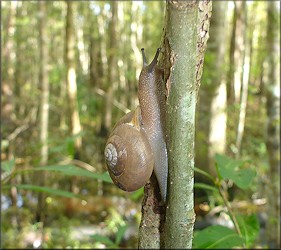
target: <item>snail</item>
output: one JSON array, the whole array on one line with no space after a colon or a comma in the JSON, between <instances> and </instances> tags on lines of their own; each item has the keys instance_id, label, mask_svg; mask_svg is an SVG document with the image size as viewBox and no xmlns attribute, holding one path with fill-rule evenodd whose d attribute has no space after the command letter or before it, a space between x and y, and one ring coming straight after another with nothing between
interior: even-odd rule
<instances>
[{"instance_id":1,"label":"snail","mask_svg":"<svg viewBox=\"0 0 281 250\"><path fill-rule=\"evenodd\" d=\"M165 85L163 79L163 70L157 66L157 61L160 51L159 47L152 62L148 66L144 51L142 48L143 66L139 78L138 94L139 104L135 111L129 113L122 117L116 124L106 143L105 149L104 153L108 171L114 183L120 188L126 191L134 191L145 185L154 170L160 189L162 200L166 202L168 166L167 151L165 137L165 115L166 111L165 90Z\"/></svg>"}]
</instances>

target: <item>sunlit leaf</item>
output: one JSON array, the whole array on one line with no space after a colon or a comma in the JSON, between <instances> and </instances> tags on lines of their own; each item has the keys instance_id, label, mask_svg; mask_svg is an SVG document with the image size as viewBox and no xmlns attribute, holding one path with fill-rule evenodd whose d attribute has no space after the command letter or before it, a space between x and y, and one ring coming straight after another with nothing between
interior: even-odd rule
<instances>
[{"instance_id":1,"label":"sunlit leaf","mask_svg":"<svg viewBox=\"0 0 281 250\"><path fill-rule=\"evenodd\" d=\"M62 173L65 175L77 176L86 177L94 179L98 179L103 181L105 182L112 183L112 181L107 171L101 174L99 173L94 173L82 168L78 167L74 165L53 165L51 166L37 167L33 169L36 171L42 170L49 171L54 171Z\"/></svg>"},{"instance_id":2,"label":"sunlit leaf","mask_svg":"<svg viewBox=\"0 0 281 250\"><path fill-rule=\"evenodd\" d=\"M216 226L211 226L206 228L206 229L199 231L195 231L193 242L193 248L196 249L229 249L235 247L241 247L244 242L244 239L240 237L237 233L230 229L226 227L218 225L214 225Z\"/></svg>"},{"instance_id":3,"label":"sunlit leaf","mask_svg":"<svg viewBox=\"0 0 281 250\"><path fill-rule=\"evenodd\" d=\"M23 185L15 185L16 188L21 189L31 190L39 192L43 192L48 193L54 195L71 198L81 198L81 196L73 193L71 192L66 191L59 189L54 189L52 188L39 186L26 184L21 184Z\"/></svg>"},{"instance_id":4,"label":"sunlit leaf","mask_svg":"<svg viewBox=\"0 0 281 250\"><path fill-rule=\"evenodd\" d=\"M135 191L130 194L130 199L134 201L138 200L141 196L143 196L144 191L144 187L141 188Z\"/></svg>"},{"instance_id":5,"label":"sunlit leaf","mask_svg":"<svg viewBox=\"0 0 281 250\"><path fill-rule=\"evenodd\" d=\"M241 168L245 163L245 161L232 159L224 155L222 155L216 154L215 159L216 163L216 167L219 174L223 179L229 179L233 181L236 185L242 189L246 189L250 186L252 181L255 176L255 172L253 169L247 168L243 169Z\"/></svg>"},{"instance_id":6,"label":"sunlit leaf","mask_svg":"<svg viewBox=\"0 0 281 250\"><path fill-rule=\"evenodd\" d=\"M93 234L95 235L91 235L91 238L96 241L100 243L102 243L106 245L111 247L115 245L114 243L109 237L100 235L101 234Z\"/></svg>"},{"instance_id":7,"label":"sunlit leaf","mask_svg":"<svg viewBox=\"0 0 281 250\"><path fill-rule=\"evenodd\" d=\"M259 229L260 229L258 220L257 216L253 214L254 215L246 216L237 216L237 220L242 234L244 237L246 245L249 249L251 247L259 234Z\"/></svg>"},{"instance_id":8,"label":"sunlit leaf","mask_svg":"<svg viewBox=\"0 0 281 250\"><path fill-rule=\"evenodd\" d=\"M116 245L119 245L127 229L127 225L122 225L124 226L120 226L118 229L118 231L116 235L116 239L115 241Z\"/></svg>"},{"instance_id":9,"label":"sunlit leaf","mask_svg":"<svg viewBox=\"0 0 281 250\"><path fill-rule=\"evenodd\" d=\"M15 159L14 159L7 161L3 161L1 164L1 169L4 171L2 172L6 172L10 174L11 173L13 168L15 165Z\"/></svg>"}]
</instances>

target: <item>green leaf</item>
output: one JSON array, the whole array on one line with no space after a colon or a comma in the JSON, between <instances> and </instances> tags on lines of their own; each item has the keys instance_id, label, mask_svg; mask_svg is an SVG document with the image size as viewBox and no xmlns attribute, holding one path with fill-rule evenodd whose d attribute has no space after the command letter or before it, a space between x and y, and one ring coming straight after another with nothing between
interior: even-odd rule
<instances>
[{"instance_id":1,"label":"green leaf","mask_svg":"<svg viewBox=\"0 0 281 250\"><path fill-rule=\"evenodd\" d=\"M193 248L206 249L214 248L216 249L220 248L225 249L227 249L240 246L244 243L244 239L240 237L237 233L230 229L226 227L218 225L214 225L216 226L211 226L206 228L206 229L199 231L195 231L193 242Z\"/></svg>"},{"instance_id":2,"label":"green leaf","mask_svg":"<svg viewBox=\"0 0 281 250\"><path fill-rule=\"evenodd\" d=\"M39 186L26 184L21 184L23 185L15 185L16 188L21 189L31 190L39 192L43 192L48 193L54 195L70 198L80 198L81 200L81 196L73 193L71 192L66 191L58 189L54 189L52 188Z\"/></svg>"},{"instance_id":3,"label":"green leaf","mask_svg":"<svg viewBox=\"0 0 281 250\"><path fill-rule=\"evenodd\" d=\"M122 225L124 226L120 226L118 229L117 236L116 234L116 238L115 242L117 246L118 245L120 244L123 237L127 229L127 225Z\"/></svg>"},{"instance_id":4,"label":"green leaf","mask_svg":"<svg viewBox=\"0 0 281 250\"><path fill-rule=\"evenodd\" d=\"M217 171L218 171L219 176L224 179L229 179L233 181L236 185L242 189L246 189L250 186L252 181L255 176L255 171L251 169L248 168L244 169L240 168L245 164L245 161L239 160L235 160L227 157L227 156L216 154L215 158Z\"/></svg>"},{"instance_id":5,"label":"green leaf","mask_svg":"<svg viewBox=\"0 0 281 250\"><path fill-rule=\"evenodd\" d=\"M109 237L100 235L101 234L93 234L95 235L91 235L91 238L96 241L104 244L111 247L115 245L113 241L111 241L111 239Z\"/></svg>"},{"instance_id":6,"label":"green leaf","mask_svg":"<svg viewBox=\"0 0 281 250\"><path fill-rule=\"evenodd\" d=\"M144 191L144 187L141 188L135 191L130 194L130 199L134 201L136 201L142 196L143 196Z\"/></svg>"},{"instance_id":7,"label":"green leaf","mask_svg":"<svg viewBox=\"0 0 281 250\"><path fill-rule=\"evenodd\" d=\"M1 168L3 171L4 172L8 172L6 173L11 174L12 171L15 165L15 159L14 159L7 161L3 161L1 164Z\"/></svg>"},{"instance_id":8,"label":"green leaf","mask_svg":"<svg viewBox=\"0 0 281 250\"><path fill-rule=\"evenodd\" d=\"M112 181L107 171L101 174L99 173L94 173L89 171L85 169L83 169L74 165L53 165L51 166L38 167L34 168L35 171L39 171L43 170L48 171L54 171L62 173L65 175L76 176L86 177L94 179L98 179L103 181L105 182L112 183Z\"/></svg>"},{"instance_id":9,"label":"green leaf","mask_svg":"<svg viewBox=\"0 0 281 250\"><path fill-rule=\"evenodd\" d=\"M194 183L194 188L196 188L208 190L215 192L218 192L218 189L217 188L207 184L203 183Z\"/></svg>"},{"instance_id":10,"label":"green leaf","mask_svg":"<svg viewBox=\"0 0 281 250\"><path fill-rule=\"evenodd\" d=\"M214 181L214 177L210 175L210 174L203 170L196 167L194 167L194 171L203 175L210 179L210 180Z\"/></svg>"},{"instance_id":11,"label":"green leaf","mask_svg":"<svg viewBox=\"0 0 281 250\"><path fill-rule=\"evenodd\" d=\"M257 216L253 214L253 215L246 216L242 216L242 215L237 216L237 220L242 234L243 235L245 240L246 246L248 248L252 247L255 241L255 240L259 234L259 230L260 230L259 224Z\"/></svg>"}]
</instances>

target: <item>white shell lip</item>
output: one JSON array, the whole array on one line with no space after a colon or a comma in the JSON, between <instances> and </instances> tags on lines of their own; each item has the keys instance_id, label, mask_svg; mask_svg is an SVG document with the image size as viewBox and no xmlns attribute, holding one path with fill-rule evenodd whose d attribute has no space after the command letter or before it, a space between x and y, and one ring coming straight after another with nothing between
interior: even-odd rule
<instances>
[{"instance_id":1,"label":"white shell lip","mask_svg":"<svg viewBox=\"0 0 281 250\"><path fill-rule=\"evenodd\" d=\"M106 146L105 151L105 158L108 165L112 168L114 168L116 166L118 159L117 151L115 147L112 143L110 143Z\"/></svg>"}]
</instances>

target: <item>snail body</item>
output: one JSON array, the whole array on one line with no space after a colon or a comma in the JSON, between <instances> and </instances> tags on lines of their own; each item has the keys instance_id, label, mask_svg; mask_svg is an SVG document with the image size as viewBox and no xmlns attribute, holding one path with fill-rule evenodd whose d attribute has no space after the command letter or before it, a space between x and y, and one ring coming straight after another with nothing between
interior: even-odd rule
<instances>
[{"instance_id":1,"label":"snail body","mask_svg":"<svg viewBox=\"0 0 281 250\"><path fill-rule=\"evenodd\" d=\"M156 65L160 50L158 49L152 62L148 66L143 48L142 50L143 62L143 68L140 74L138 90L139 105L136 110L125 115L120 120L114 127L106 144L105 151L105 157L109 173L113 181L117 186L126 191L134 191L145 185L154 170L156 176L158 181L162 199L166 201L167 186L168 164L165 136L165 85L163 79L163 70Z\"/></svg>"}]
</instances>

